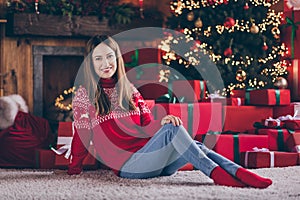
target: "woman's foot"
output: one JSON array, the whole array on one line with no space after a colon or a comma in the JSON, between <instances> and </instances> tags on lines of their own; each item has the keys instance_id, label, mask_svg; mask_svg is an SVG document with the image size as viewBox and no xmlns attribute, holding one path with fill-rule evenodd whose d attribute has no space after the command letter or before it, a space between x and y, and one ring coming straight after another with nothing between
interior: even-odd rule
<instances>
[{"instance_id":1,"label":"woman's foot","mask_svg":"<svg viewBox=\"0 0 300 200\"><path fill-rule=\"evenodd\" d=\"M267 178L262 177L242 167L238 169L236 173L236 177L241 181L246 184L252 187L259 188L266 188L272 184L272 180Z\"/></svg>"},{"instance_id":2,"label":"woman's foot","mask_svg":"<svg viewBox=\"0 0 300 200\"><path fill-rule=\"evenodd\" d=\"M210 178L212 178L215 184L220 185L236 187L246 187L248 186L234 177L232 176L219 166L216 166L211 173Z\"/></svg>"}]
</instances>

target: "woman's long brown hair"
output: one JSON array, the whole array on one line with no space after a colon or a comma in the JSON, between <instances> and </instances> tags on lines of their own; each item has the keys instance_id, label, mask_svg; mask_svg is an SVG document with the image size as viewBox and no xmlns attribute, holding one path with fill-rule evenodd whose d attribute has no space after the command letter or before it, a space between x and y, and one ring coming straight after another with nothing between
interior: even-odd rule
<instances>
[{"instance_id":1,"label":"woman's long brown hair","mask_svg":"<svg viewBox=\"0 0 300 200\"><path fill-rule=\"evenodd\" d=\"M103 90L103 89L99 83L100 77L96 73L94 69L92 57L93 49L101 43L104 43L112 49L115 53L117 61L117 70L114 76L117 80L117 85L118 98L119 106L124 110L135 110L136 108L132 100L132 95L133 91L129 81L127 78L124 63L121 52L119 46L114 39L109 36L103 35L96 35L89 40L87 44L87 53L86 57L84 61L84 84L88 92L89 97L90 101L95 103L97 114L103 115L108 114L111 110L111 103L109 99Z\"/></svg>"}]
</instances>

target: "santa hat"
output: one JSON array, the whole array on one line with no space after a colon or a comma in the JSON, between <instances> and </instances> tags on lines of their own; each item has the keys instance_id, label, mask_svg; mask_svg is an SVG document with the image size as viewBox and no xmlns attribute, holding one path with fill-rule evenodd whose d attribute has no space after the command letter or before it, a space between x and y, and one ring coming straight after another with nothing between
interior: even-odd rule
<instances>
[{"instance_id":1,"label":"santa hat","mask_svg":"<svg viewBox=\"0 0 300 200\"><path fill-rule=\"evenodd\" d=\"M28 113L28 108L25 101L21 96L17 94L14 94L12 95L0 97L0 129L4 129L9 127L13 125L14 123L15 118L19 110L20 111Z\"/></svg>"}]
</instances>

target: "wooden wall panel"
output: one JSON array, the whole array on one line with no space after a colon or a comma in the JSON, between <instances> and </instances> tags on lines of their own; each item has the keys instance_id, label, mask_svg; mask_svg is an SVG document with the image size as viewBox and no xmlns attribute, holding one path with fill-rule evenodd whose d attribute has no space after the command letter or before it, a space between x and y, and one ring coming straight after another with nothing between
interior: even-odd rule
<instances>
[{"instance_id":1,"label":"wooden wall panel","mask_svg":"<svg viewBox=\"0 0 300 200\"><path fill-rule=\"evenodd\" d=\"M1 48L1 60L0 73L8 72L11 70L15 70L17 79L17 93L24 97L29 106L30 111L34 110L33 109L33 71L32 48L33 45L54 46L77 46L84 47L86 42L85 40L79 39L70 39L44 38L33 38L35 37L27 38L22 37L18 38L5 37L5 35L2 39ZM9 95L15 93L14 89L13 82L10 77L7 77L7 81L5 85L5 95Z\"/></svg>"}]
</instances>

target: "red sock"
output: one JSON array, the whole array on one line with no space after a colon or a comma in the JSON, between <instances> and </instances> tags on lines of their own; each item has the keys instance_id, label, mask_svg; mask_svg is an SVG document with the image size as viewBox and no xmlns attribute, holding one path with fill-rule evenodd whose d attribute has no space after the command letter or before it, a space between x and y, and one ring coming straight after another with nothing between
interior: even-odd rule
<instances>
[{"instance_id":1,"label":"red sock","mask_svg":"<svg viewBox=\"0 0 300 200\"><path fill-rule=\"evenodd\" d=\"M244 183L252 187L259 188L266 188L270 185L272 184L272 180L267 178L262 177L242 167L238 169L236 173L236 177Z\"/></svg>"},{"instance_id":2,"label":"red sock","mask_svg":"<svg viewBox=\"0 0 300 200\"><path fill-rule=\"evenodd\" d=\"M236 179L219 166L216 166L211 173L210 177L212 178L215 184L220 185L236 187L247 187L247 185L243 183Z\"/></svg>"}]
</instances>

